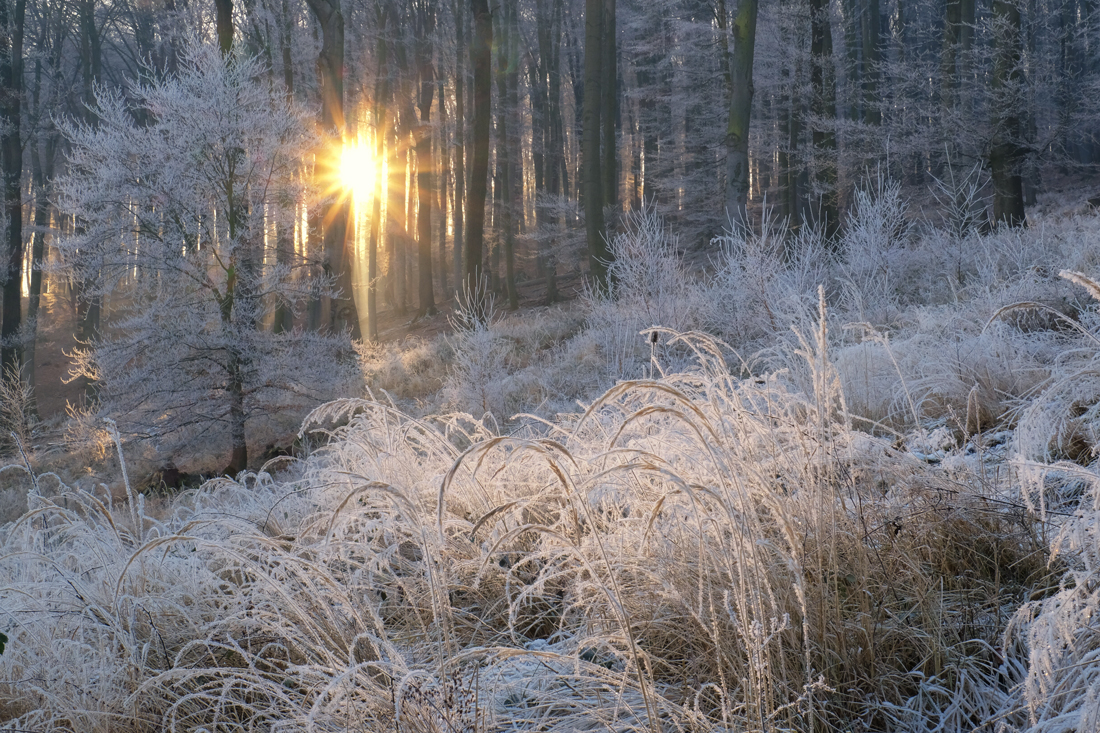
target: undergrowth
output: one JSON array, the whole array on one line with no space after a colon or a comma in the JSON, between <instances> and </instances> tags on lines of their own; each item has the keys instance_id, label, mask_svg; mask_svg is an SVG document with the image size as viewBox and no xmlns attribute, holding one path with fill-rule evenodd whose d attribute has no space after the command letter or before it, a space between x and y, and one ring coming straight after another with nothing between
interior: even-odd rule
<instances>
[{"instance_id":1,"label":"undergrowth","mask_svg":"<svg viewBox=\"0 0 1100 733\"><path fill-rule=\"evenodd\" d=\"M920 230L902 221L896 189L881 180L860 194L858 222L836 243L806 227L794 236L773 220L759 234L722 237L707 273L689 271L660 220L641 215L612 244L616 260L613 298L590 294L578 311L542 310L533 328L508 317L407 349L366 348L359 354L379 399L342 399L317 408L304 422L298 441L312 453L182 493L153 508L129 479L119 439L116 486L73 482L22 463L4 470L29 485L26 513L0 528L0 722L13 729L52 731L491 731L1081 731L1098 724L1097 521L1095 357L1099 330L1086 296L1100 290L1086 274L1059 280L1048 260L1085 272L1097 254L1096 226L1074 214L1028 233Z\"/></svg>"}]
</instances>

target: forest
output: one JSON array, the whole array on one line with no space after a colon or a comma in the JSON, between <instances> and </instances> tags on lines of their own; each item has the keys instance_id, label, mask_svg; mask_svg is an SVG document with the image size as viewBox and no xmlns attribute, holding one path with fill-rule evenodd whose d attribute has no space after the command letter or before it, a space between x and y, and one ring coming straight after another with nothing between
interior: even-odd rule
<instances>
[{"instance_id":1,"label":"forest","mask_svg":"<svg viewBox=\"0 0 1100 733\"><path fill-rule=\"evenodd\" d=\"M0 0L0 732L229 731L792 733L1079 733L1100 729L1100 5L1086 0Z\"/></svg>"}]
</instances>

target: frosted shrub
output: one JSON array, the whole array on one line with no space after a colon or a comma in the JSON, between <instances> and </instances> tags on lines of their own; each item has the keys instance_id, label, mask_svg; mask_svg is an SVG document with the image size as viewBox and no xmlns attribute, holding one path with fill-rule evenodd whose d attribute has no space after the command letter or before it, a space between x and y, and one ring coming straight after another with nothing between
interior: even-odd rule
<instances>
[{"instance_id":1,"label":"frosted shrub","mask_svg":"<svg viewBox=\"0 0 1100 733\"><path fill-rule=\"evenodd\" d=\"M676 242L654 208L628 214L623 224L623 231L613 237L609 245L613 258L610 268L610 299L621 313L640 325L662 325L676 330L693 326L694 306L691 296L693 281L676 249Z\"/></svg>"},{"instance_id":2,"label":"frosted shrub","mask_svg":"<svg viewBox=\"0 0 1100 733\"><path fill-rule=\"evenodd\" d=\"M655 208L647 208L626 215L623 231L613 237L609 245L613 260L609 269L610 286L607 295L588 291L585 297L586 327L580 343L572 345L580 351L597 352L596 359L582 358L586 364L599 370L598 378L602 389L618 379L638 377L649 356L649 348L638 331L650 326L659 325L679 329L696 328L700 322L700 288L686 268L676 248L676 241Z\"/></svg>"},{"instance_id":3,"label":"frosted shrub","mask_svg":"<svg viewBox=\"0 0 1100 733\"><path fill-rule=\"evenodd\" d=\"M841 241L842 265L840 276L845 292L845 308L854 314L857 320L874 323L888 320L896 312L898 289L902 286L905 273L903 258L911 227L906 216L907 206L901 197L900 183L884 178L881 172L856 191L854 212L851 216Z\"/></svg>"},{"instance_id":4,"label":"frosted shrub","mask_svg":"<svg viewBox=\"0 0 1100 733\"><path fill-rule=\"evenodd\" d=\"M517 406L508 384L512 372L510 360L515 345L495 330L492 324L478 322L471 328L457 332L452 341L453 363L444 383L443 396L445 404L454 409L478 415L489 413L500 419L509 417Z\"/></svg>"},{"instance_id":5,"label":"frosted shrub","mask_svg":"<svg viewBox=\"0 0 1100 733\"><path fill-rule=\"evenodd\" d=\"M32 387L21 378L16 370L8 368L0 371L0 457L15 456L18 449L29 450L31 436L35 421L34 410L34 396Z\"/></svg>"},{"instance_id":6,"label":"frosted shrub","mask_svg":"<svg viewBox=\"0 0 1100 733\"><path fill-rule=\"evenodd\" d=\"M1085 488L1078 511L1069 516L1051 542L1052 554L1066 567L1064 576L1048 588L1049 596L1023 605L1016 611L1006 634L1004 653L1007 662L1027 669L1018 692L1016 715L1007 719L1015 724L1011 729L1031 733L1075 733L1079 731L1100 729L1100 592L1097 581L1100 576L1100 481L1095 471L1078 469L1074 472Z\"/></svg>"},{"instance_id":7,"label":"frosted shrub","mask_svg":"<svg viewBox=\"0 0 1100 733\"><path fill-rule=\"evenodd\" d=\"M722 335L741 348L747 345L764 345L768 337L787 333L792 325L807 326L813 310L813 298L818 288L829 280L826 243L821 231L807 226L793 234L783 222L774 222L771 209L766 209L759 233L743 230L729 232L711 241L719 250L714 260L715 271L705 292L706 313L705 322L709 331Z\"/></svg>"},{"instance_id":8,"label":"frosted shrub","mask_svg":"<svg viewBox=\"0 0 1100 733\"><path fill-rule=\"evenodd\" d=\"M934 178L933 194L940 207L944 228L951 238L956 241L961 241L979 232L987 223L986 215L987 199L982 193L988 182L980 162L964 172L949 163L944 180Z\"/></svg>"}]
</instances>

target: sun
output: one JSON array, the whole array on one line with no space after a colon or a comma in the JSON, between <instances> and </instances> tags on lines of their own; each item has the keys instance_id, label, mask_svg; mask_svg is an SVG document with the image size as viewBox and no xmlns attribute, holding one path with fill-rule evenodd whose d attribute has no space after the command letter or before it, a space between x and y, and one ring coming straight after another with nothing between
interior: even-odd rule
<instances>
[{"instance_id":1,"label":"sun","mask_svg":"<svg viewBox=\"0 0 1100 733\"><path fill-rule=\"evenodd\" d=\"M376 166L374 158L365 141L359 138L346 141L342 149L339 172L341 185L353 195L358 201L364 201L372 194L376 173Z\"/></svg>"}]
</instances>

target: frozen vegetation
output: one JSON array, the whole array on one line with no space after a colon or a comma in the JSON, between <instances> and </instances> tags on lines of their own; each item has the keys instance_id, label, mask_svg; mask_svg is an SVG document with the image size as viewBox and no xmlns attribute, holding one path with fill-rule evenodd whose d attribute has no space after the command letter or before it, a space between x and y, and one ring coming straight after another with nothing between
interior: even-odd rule
<instances>
[{"instance_id":1,"label":"frozen vegetation","mask_svg":"<svg viewBox=\"0 0 1100 733\"><path fill-rule=\"evenodd\" d=\"M1025 230L977 231L968 204L939 222L912 216L895 185L878 179L859 192L853 219L837 244L765 220L761 235L724 237L703 270L686 266L671 234L653 214L635 216L614 240L613 292L573 307L500 317L434 341L361 349L360 358L372 391L315 409L300 430L310 453L152 504L120 466L117 491L32 473L17 460L0 478L27 488L25 514L0 528L0 718L4 729L34 731L974 731L1068 732L1100 729L1100 477L1095 468L1100 399L1100 288L1092 281L1100 261L1100 220L1082 206L1046 204Z\"/></svg>"}]
</instances>

